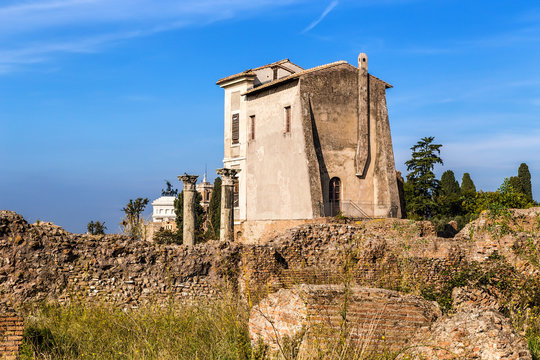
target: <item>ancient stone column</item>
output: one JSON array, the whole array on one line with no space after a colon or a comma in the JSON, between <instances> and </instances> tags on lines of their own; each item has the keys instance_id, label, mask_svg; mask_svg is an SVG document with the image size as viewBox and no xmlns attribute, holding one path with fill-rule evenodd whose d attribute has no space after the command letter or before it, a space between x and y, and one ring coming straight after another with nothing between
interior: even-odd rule
<instances>
[{"instance_id":1,"label":"ancient stone column","mask_svg":"<svg viewBox=\"0 0 540 360\"><path fill-rule=\"evenodd\" d=\"M177 178L183 182L183 244L189 246L193 246L195 241L195 220L196 216L195 211L195 195L196 189L195 185L198 177L197 175L189 175L185 174Z\"/></svg>"},{"instance_id":2,"label":"ancient stone column","mask_svg":"<svg viewBox=\"0 0 540 360\"><path fill-rule=\"evenodd\" d=\"M220 232L220 241L234 241L234 179L236 175L240 170L234 169L223 168L216 171L222 178L221 203Z\"/></svg>"}]
</instances>

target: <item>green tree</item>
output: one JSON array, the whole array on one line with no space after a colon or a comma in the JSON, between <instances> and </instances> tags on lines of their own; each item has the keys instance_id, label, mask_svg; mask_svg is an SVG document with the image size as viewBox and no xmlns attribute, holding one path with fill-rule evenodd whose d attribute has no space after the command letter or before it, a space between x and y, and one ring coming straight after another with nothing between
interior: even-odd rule
<instances>
[{"instance_id":1,"label":"green tree","mask_svg":"<svg viewBox=\"0 0 540 360\"><path fill-rule=\"evenodd\" d=\"M522 163L519 167L518 172L518 177L521 183L521 187L523 191L523 192L529 201L533 201L532 192L531 175L528 167L526 163Z\"/></svg>"},{"instance_id":2,"label":"green tree","mask_svg":"<svg viewBox=\"0 0 540 360\"><path fill-rule=\"evenodd\" d=\"M195 194L195 243L205 242L203 227L205 220L205 213L204 209L201 204L202 199L202 195L196 191ZM174 202L174 206L176 215L177 235L180 243L182 243L183 237L183 208L184 200L183 191L178 194L178 196Z\"/></svg>"},{"instance_id":3,"label":"green tree","mask_svg":"<svg viewBox=\"0 0 540 360\"><path fill-rule=\"evenodd\" d=\"M433 170L436 164L443 164L440 154L440 148L443 146L439 144L433 144L434 137L424 137L411 148L412 152L412 158L405 163L409 172L407 176L406 196L407 204L407 212L409 216L414 215L426 219L432 217L436 203L435 199L440 185L433 172Z\"/></svg>"},{"instance_id":4,"label":"green tree","mask_svg":"<svg viewBox=\"0 0 540 360\"><path fill-rule=\"evenodd\" d=\"M220 233L220 226L221 204L221 191L222 181L220 177L217 177L214 182L213 188L209 205L208 210L208 219L207 221L208 227L206 236L211 239L219 239Z\"/></svg>"},{"instance_id":5,"label":"green tree","mask_svg":"<svg viewBox=\"0 0 540 360\"><path fill-rule=\"evenodd\" d=\"M459 184L456 180L453 171L447 170L441 176L439 196L437 198L437 215L441 217L454 217L462 214L462 203L461 190Z\"/></svg>"},{"instance_id":6,"label":"green tree","mask_svg":"<svg viewBox=\"0 0 540 360\"><path fill-rule=\"evenodd\" d=\"M121 227L122 226L125 233L132 236L136 239L141 239L145 236L145 231L144 222L142 218L142 213L149 202L149 198L138 198L134 200L130 199L128 204L122 210L125 214L125 216L121 223Z\"/></svg>"},{"instance_id":7,"label":"green tree","mask_svg":"<svg viewBox=\"0 0 540 360\"><path fill-rule=\"evenodd\" d=\"M461 192L464 194L472 194L476 193L476 188L474 183L471 178L469 173L464 173L462 179L461 188Z\"/></svg>"},{"instance_id":8,"label":"green tree","mask_svg":"<svg viewBox=\"0 0 540 360\"><path fill-rule=\"evenodd\" d=\"M95 221L97 222L91 221L87 224L87 233L93 235L100 235L105 234L105 230L108 228L105 226L105 222Z\"/></svg>"},{"instance_id":9,"label":"green tree","mask_svg":"<svg viewBox=\"0 0 540 360\"><path fill-rule=\"evenodd\" d=\"M460 195L461 191L460 186L458 182L455 178L455 176L452 170L447 170L442 174L440 182L441 191L444 195L448 195L453 194Z\"/></svg>"},{"instance_id":10,"label":"green tree","mask_svg":"<svg viewBox=\"0 0 540 360\"><path fill-rule=\"evenodd\" d=\"M518 176L513 176L504 180L508 183L505 185L505 184L501 185L502 187L503 185L508 186L511 186L513 191L518 193L525 194L522 187L522 183Z\"/></svg>"}]
</instances>

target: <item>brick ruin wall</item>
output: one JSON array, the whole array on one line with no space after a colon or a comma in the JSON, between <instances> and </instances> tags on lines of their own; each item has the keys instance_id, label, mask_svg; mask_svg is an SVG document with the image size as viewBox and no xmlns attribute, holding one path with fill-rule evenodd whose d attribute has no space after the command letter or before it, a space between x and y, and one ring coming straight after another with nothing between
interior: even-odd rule
<instances>
[{"instance_id":1,"label":"brick ruin wall","mask_svg":"<svg viewBox=\"0 0 540 360\"><path fill-rule=\"evenodd\" d=\"M256 344L259 339L270 345L273 351L278 350L278 340L275 334L286 335L290 338L297 338L301 335L303 343L316 344L331 338L342 338L349 346L363 349L367 351L395 351L404 348L410 339L420 328L431 325L441 314L437 304L416 296L406 295L393 291L361 287L347 287L340 285L300 285L288 290L282 289L264 299L252 309L249 324L252 343Z\"/></svg>"},{"instance_id":2,"label":"brick ruin wall","mask_svg":"<svg viewBox=\"0 0 540 360\"><path fill-rule=\"evenodd\" d=\"M0 359L9 360L16 360L18 357L20 346L22 345L24 325L22 318L14 314L6 313L8 314L0 315Z\"/></svg>"},{"instance_id":3,"label":"brick ruin wall","mask_svg":"<svg viewBox=\"0 0 540 360\"><path fill-rule=\"evenodd\" d=\"M171 300L182 301L216 298L224 291L237 291L253 304L279 288L291 288L299 284L342 284L349 281L352 285L393 289L414 288L415 283L430 281L434 283L456 264L471 261L483 261L496 253L504 256L520 270L529 271L513 249L532 234L538 240L539 208L520 212L516 216L518 233L493 238L493 231L497 232L497 226L490 227L488 219L482 218L470 224L454 238L437 238L432 223L390 219L350 223L323 223L305 224L289 230L261 245L212 242L197 245L191 248L175 245L161 245L120 235L106 235L102 236L71 234L51 223L29 224L18 214L8 211L0 211L0 304L14 309L25 303L44 300L64 302L75 299L107 301L124 307L136 307L145 303L164 304Z\"/></svg>"}]
</instances>

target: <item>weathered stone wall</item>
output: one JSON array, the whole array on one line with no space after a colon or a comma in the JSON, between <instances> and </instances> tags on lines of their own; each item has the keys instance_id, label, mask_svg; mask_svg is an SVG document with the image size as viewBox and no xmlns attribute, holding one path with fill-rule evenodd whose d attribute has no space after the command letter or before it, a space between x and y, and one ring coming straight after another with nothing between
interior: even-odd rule
<instances>
[{"instance_id":1,"label":"weathered stone wall","mask_svg":"<svg viewBox=\"0 0 540 360\"><path fill-rule=\"evenodd\" d=\"M508 229L483 216L467 227L453 239L437 238L432 223L393 219L365 221L349 224L323 223L305 224L285 232L265 244L255 245L221 242L210 242L192 247L156 244L119 235L98 236L71 234L52 224L29 225L20 215L6 211L0 212L0 302L15 304L29 300L50 299L64 301L73 297L94 298L134 306L146 302L167 302L170 298L184 300L213 296L225 287L233 288L240 287L241 293L254 301L270 291L299 284L341 284L346 280L356 285L414 291L418 284L433 283L445 278L458 267L472 261L483 262L501 254L509 264L531 277L538 276L538 272L521 252L538 241L538 209L516 212Z\"/></svg>"},{"instance_id":2,"label":"weathered stone wall","mask_svg":"<svg viewBox=\"0 0 540 360\"><path fill-rule=\"evenodd\" d=\"M285 232L265 244L256 245L222 242L210 242L193 246L161 245L118 235L97 236L72 234L50 223L30 225L17 213L0 210L0 304L16 307L22 303L45 300L65 302L75 298L113 302L120 306L135 307L147 302L165 303L171 299L181 301L218 297L222 289L236 291L254 304L270 293L282 288L293 288L299 284L349 284L354 287L359 286L376 287L417 293L428 284L435 290L464 265L475 262L479 264L490 263L495 266L491 271L494 282L479 284L492 294L499 295L492 283L503 282L509 268L523 277L533 292L540 276L538 267L540 239L540 208L513 211L502 219L495 219L485 214L462 230L454 239L437 238L432 223L392 219L345 223L325 223L305 224ZM478 292L470 291L461 297L472 304L499 304ZM464 324L475 323L467 320L477 314L469 312L463 319ZM441 330L452 325L441 324ZM488 314L488 320L498 318Z\"/></svg>"},{"instance_id":3,"label":"weathered stone wall","mask_svg":"<svg viewBox=\"0 0 540 360\"><path fill-rule=\"evenodd\" d=\"M302 341L303 346L312 350L314 345L330 340L336 342L340 338L352 348L361 348L367 351L394 351L402 349L421 327L428 326L442 315L437 304L416 296L404 295L394 291L361 287L348 287L337 285L301 285L288 290L282 289L266 298L252 309L249 322L250 336L255 345L260 339L275 351L279 349L279 344L284 342L283 336Z\"/></svg>"},{"instance_id":4,"label":"weathered stone wall","mask_svg":"<svg viewBox=\"0 0 540 360\"><path fill-rule=\"evenodd\" d=\"M191 247L172 245L161 245L144 241L136 241L129 237L120 235L107 235L103 236L71 234L53 225L29 225L21 216L11 212L1 211L0 219L0 301L7 304L16 305L26 301L47 300L67 301L73 298L107 300L121 305L136 306L144 302L164 303L170 299L187 300L195 298L206 298L215 296L220 288L236 283L239 249L235 244L212 242Z\"/></svg>"},{"instance_id":5,"label":"weathered stone wall","mask_svg":"<svg viewBox=\"0 0 540 360\"><path fill-rule=\"evenodd\" d=\"M19 350L22 343L24 326L22 318L12 313L0 314L0 359L7 360L14 360L18 359Z\"/></svg>"}]
</instances>

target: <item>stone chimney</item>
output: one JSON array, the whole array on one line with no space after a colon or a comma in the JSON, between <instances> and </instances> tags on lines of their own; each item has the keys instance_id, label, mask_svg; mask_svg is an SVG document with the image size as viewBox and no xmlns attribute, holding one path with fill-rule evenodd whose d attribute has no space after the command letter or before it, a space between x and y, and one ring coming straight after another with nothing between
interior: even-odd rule
<instances>
[{"instance_id":1,"label":"stone chimney","mask_svg":"<svg viewBox=\"0 0 540 360\"><path fill-rule=\"evenodd\" d=\"M358 140L355 160L356 168L356 175L359 177L365 177L365 173L367 172L370 148L369 139L369 88L368 59L366 53L360 53L358 57L358 95L359 99L358 106Z\"/></svg>"}]
</instances>

